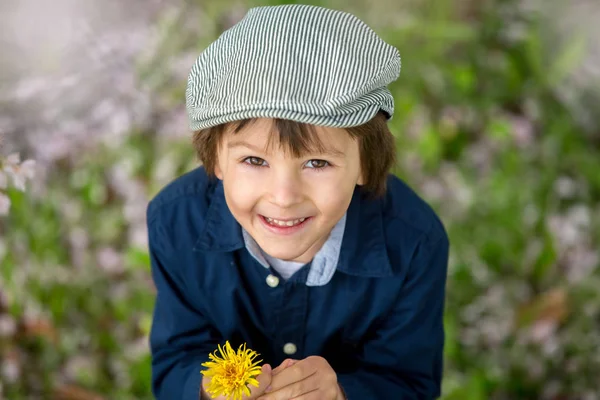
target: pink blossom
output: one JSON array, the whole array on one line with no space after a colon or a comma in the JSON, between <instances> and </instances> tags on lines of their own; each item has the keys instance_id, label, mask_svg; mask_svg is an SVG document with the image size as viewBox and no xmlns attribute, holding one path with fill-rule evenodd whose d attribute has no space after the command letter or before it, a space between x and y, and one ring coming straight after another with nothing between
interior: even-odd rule
<instances>
[{"instance_id":1,"label":"pink blossom","mask_svg":"<svg viewBox=\"0 0 600 400\"><path fill-rule=\"evenodd\" d=\"M10 199L6 195L1 192L0 193L0 215L8 215L8 213L10 209L11 203Z\"/></svg>"}]
</instances>

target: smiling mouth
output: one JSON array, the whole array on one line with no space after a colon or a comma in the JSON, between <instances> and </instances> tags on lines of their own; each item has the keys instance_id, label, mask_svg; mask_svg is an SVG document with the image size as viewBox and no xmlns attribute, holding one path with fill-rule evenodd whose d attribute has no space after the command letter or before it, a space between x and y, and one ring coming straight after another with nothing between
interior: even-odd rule
<instances>
[{"instance_id":1,"label":"smiling mouth","mask_svg":"<svg viewBox=\"0 0 600 400\"><path fill-rule=\"evenodd\" d=\"M263 216L261 217L270 225L277 227L282 227L284 228L289 227L293 227L301 224L305 221L311 217L300 218L291 220L280 220Z\"/></svg>"}]
</instances>

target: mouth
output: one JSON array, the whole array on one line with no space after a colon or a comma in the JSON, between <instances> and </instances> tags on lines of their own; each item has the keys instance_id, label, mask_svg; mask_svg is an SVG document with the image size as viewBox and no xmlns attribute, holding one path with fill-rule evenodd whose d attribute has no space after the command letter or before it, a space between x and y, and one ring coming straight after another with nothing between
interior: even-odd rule
<instances>
[{"instance_id":1,"label":"mouth","mask_svg":"<svg viewBox=\"0 0 600 400\"><path fill-rule=\"evenodd\" d=\"M260 214L260 219L267 228L271 231L275 233L282 234L287 234L295 232L299 230L305 226L313 217L306 217L291 219L278 219L264 216Z\"/></svg>"},{"instance_id":2,"label":"mouth","mask_svg":"<svg viewBox=\"0 0 600 400\"><path fill-rule=\"evenodd\" d=\"M298 225L302 223L307 219L306 217L295 219L290 219L282 220L271 218L264 216L262 216L268 224L281 227L290 227Z\"/></svg>"}]
</instances>

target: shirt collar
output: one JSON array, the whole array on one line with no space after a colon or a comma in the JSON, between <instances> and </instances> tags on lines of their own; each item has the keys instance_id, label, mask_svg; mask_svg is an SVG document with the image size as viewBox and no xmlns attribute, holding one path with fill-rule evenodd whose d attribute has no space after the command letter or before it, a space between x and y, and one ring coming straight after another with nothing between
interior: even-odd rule
<instances>
[{"instance_id":1,"label":"shirt collar","mask_svg":"<svg viewBox=\"0 0 600 400\"><path fill-rule=\"evenodd\" d=\"M386 240L383 223L383 204L381 199L368 199L366 193L357 186L355 190L347 212L346 231L343 240L337 270L352 275L367 277L388 277L394 275L387 251Z\"/></svg>"},{"instance_id":2,"label":"shirt collar","mask_svg":"<svg viewBox=\"0 0 600 400\"><path fill-rule=\"evenodd\" d=\"M327 284L333 276L337 268L345 229L346 215L344 214L331 231L328 238L321 248L316 254L310 263L310 267L306 279L307 286L322 286ZM245 242L245 246L251 255L262 265L268 269L270 266L268 256L264 254L254 239L242 228L243 237Z\"/></svg>"},{"instance_id":3,"label":"shirt collar","mask_svg":"<svg viewBox=\"0 0 600 400\"><path fill-rule=\"evenodd\" d=\"M383 213L381 200L368 200L365 193L357 187L354 192L346 216L345 227L337 270L347 274L366 277L386 277L392 275L392 270L386 247L386 241L383 223ZM241 227L230 212L225 199L222 181L218 180L211 198L209 207L206 214L205 225L197 240L193 251L208 251L227 252L236 250L246 247Z\"/></svg>"},{"instance_id":4,"label":"shirt collar","mask_svg":"<svg viewBox=\"0 0 600 400\"><path fill-rule=\"evenodd\" d=\"M209 207L206 213L204 226L194 247L193 251L207 251L228 252L240 249L244 247L244 242L240 225L230 212L225 199L223 185L221 180L217 180L210 201Z\"/></svg>"}]
</instances>

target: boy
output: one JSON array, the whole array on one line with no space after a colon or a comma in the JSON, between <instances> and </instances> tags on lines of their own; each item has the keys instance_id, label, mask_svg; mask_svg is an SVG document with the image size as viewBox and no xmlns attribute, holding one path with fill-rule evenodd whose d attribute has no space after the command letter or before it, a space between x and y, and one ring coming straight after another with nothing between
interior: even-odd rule
<instances>
[{"instance_id":1,"label":"boy","mask_svg":"<svg viewBox=\"0 0 600 400\"><path fill-rule=\"evenodd\" d=\"M203 52L191 70L186 96L194 143L203 166L175 180L152 200L147 211L152 268L157 294L151 338L154 393L157 399L205 399L208 380L199 373L209 354L228 339L235 349L244 342L264 360L258 388L252 387L252 400L433 399L440 395L444 336L442 319L449 243L444 228L430 207L389 171L394 161L395 144L386 122L393 115L393 98L386 86L400 75L400 55L357 18L346 13L313 6L289 5L255 8Z\"/></svg>"}]
</instances>

